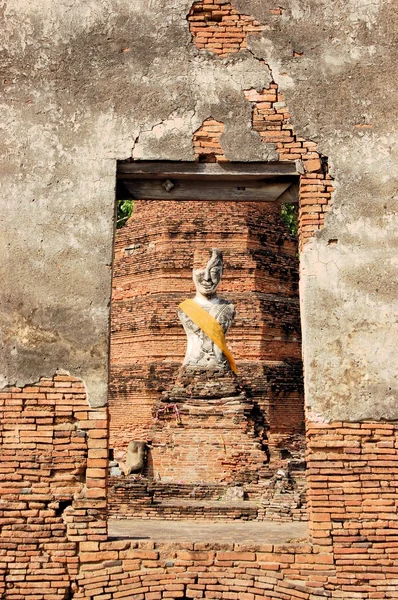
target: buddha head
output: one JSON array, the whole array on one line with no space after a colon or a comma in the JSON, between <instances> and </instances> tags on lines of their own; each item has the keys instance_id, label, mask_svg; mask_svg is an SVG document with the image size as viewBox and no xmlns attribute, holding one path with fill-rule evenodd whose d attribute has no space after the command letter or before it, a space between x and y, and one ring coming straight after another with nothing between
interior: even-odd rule
<instances>
[{"instance_id":1,"label":"buddha head","mask_svg":"<svg viewBox=\"0 0 398 600\"><path fill-rule=\"evenodd\" d=\"M207 298L211 298L216 295L216 291L221 279L223 267L223 257L222 253L219 249L213 248L211 251L211 257L204 268L197 269L193 269L193 279L197 293Z\"/></svg>"}]
</instances>

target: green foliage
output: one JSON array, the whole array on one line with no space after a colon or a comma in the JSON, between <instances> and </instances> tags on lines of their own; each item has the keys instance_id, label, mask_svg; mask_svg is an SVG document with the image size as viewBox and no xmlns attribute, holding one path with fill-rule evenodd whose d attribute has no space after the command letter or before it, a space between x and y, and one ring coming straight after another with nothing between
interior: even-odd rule
<instances>
[{"instance_id":1,"label":"green foliage","mask_svg":"<svg viewBox=\"0 0 398 600\"><path fill-rule=\"evenodd\" d=\"M287 226L289 231L292 236L298 236L298 209L296 204L283 204L281 212L282 218Z\"/></svg>"},{"instance_id":2,"label":"green foliage","mask_svg":"<svg viewBox=\"0 0 398 600\"><path fill-rule=\"evenodd\" d=\"M134 200L117 200L117 224L116 222L117 229L123 227L132 213L134 202Z\"/></svg>"}]
</instances>

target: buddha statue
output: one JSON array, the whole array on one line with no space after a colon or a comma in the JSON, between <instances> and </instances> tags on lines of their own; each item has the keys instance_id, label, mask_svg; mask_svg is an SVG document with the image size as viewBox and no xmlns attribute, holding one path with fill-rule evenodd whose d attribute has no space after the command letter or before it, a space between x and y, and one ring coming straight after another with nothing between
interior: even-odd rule
<instances>
[{"instance_id":1,"label":"buddha statue","mask_svg":"<svg viewBox=\"0 0 398 600\"><path fill-rule=\"evenodd\" d=\"M235 315L234 304L217 296L217 289L221 279L223 270L223 255L219 249L212 248L210 258L205 267L198 269L193 269L193 279L197 293L193 299L185 300L180 304L178 314L187 336L187 348L183 366L200 370L227 370L232 369L236 374L236 366L232 356L225 343L225 336Z\"/></svg>"}]
</instances>

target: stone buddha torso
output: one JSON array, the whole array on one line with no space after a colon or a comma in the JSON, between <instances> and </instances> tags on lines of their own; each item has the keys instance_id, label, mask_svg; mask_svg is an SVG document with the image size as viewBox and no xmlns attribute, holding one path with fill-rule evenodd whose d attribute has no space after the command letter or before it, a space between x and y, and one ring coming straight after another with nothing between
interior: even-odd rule
<instances>
[{"instance_id":1,"label":"stone buddha torso","mask_svg":"<svg viewBox=\"0 0 398 600\"><path fill-rule=\"evenodd\" d=\"M217 321L226 335L235 315L235 309L232 303L216 296L216 290L221 279L223 263L221 250L212 249L211 257L204 269L197 269L193 271L193 279L197 292L193 300L196 303ZM183 365L199 369L229 369L229 363L222 351L215 342L202 331L183 310L179 309L178 314L187 336L187 349Z\"/></svg>"},{"instance_id":2,"label":"stone buddha torso","mask_svg":"<svg viewBox=\"0 0 398 600\"><path fill-rule=\"evenodd\" d=\"M207 369L228 368L228 361L219 347L180 309L178 315L181 321L187 336L187 349L183 364L185 366L195 367L203 369ZM193 299L213 317L216 319L221 326L225 335L229 328L235 315L235 309L233 304L225 300L217 298L214 302L203 303Z\"/></svg>"}]
</instances>

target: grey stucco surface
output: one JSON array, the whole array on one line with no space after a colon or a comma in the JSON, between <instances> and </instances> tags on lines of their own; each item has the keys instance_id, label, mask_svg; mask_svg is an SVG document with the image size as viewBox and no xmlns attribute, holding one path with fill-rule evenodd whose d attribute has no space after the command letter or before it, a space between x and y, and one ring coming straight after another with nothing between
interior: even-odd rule
<instances>
[{"instance_id":1,"label":"grey stucco surface","mask_svg":"<svg viewBox=\"0 0 398 600\"><path fill-rule=\"evenodd\" d=\"M116 160L131 157L143 160L193 160L192 133L210 116L226 123L222 142L229 160L275 160L275 147L264 145L251 129L251 106L244 100L243 89L268 87L272 75L284 92L298 135L318 142L320 150L327 155L336 186L331 213L323 231L307 244L301 257L302 271L301 290L306 396L311 419L398 419L396 342L397 336L396 268L397 264L396 141L396 104L393 97L398 57L394 40L398 30L393 2L356 0L332 2L287 0L281 17L270 15L271 2L260 0L236 0L235 7L269 25L268 30L250 37L248 50L223 61L193 46L186 19L191 3L181 0L89 1L85 3L11 0L2 7L1 127L2 179L2 251L1 319L3 332L2 383L24 385L61 368L84 380L93 406L106 403L110 296Z\"/></svg>"},{"instance_id":2,"label":"grey stucco surface","mask_svg":"<svg viewBox=\"0 0 398 600\"><path fill-rule=\"evenodd\" d=\"M398 147L396 93L398 50L396 42L398 23L396 7L393 2L378 0L351 0L347 2L320 2L288 0L281 16L270 16L269 9L274 7L271 2L237 0L236 5L243 13L248 11L271 28L261 36L251 37L249 46L254 55L266 61L285 95L295 128L303 137L317 142L322 153L328 156L336 190L333 196L333 209L322 232L308 244L301 256L301 301L305 384L308 415L311 420L333 420L398 419L398 361L396 357L398 334L397 270L398 192Z\"/></svg>"}]
</instances>

